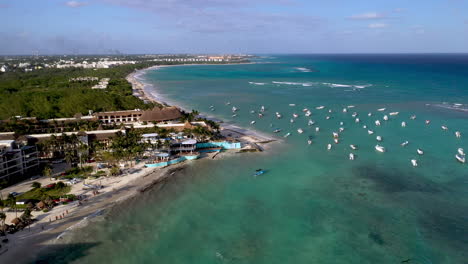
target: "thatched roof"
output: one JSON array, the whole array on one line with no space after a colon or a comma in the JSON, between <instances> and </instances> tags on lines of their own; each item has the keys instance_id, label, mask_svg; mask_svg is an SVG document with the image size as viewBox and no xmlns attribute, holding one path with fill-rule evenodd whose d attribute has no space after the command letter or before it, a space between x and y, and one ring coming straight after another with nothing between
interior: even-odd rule
<instances>
[{"instance_id":1,"label":"thatched roof","mask_svg":"<svg viewBox=\"0 0 468 264\"><path fill-rule=\"evenodd\" d=\"M166 107L161 109L161 108L156 107L151 110L147 110L143 112L142 116L140 117L140 121L145 121L149 122L154 121L158 122L163 121L174 120L179 118L183 116L182 115L180 111L177 107L171 106L173 107Z\"/></svg>"}]
</instances>

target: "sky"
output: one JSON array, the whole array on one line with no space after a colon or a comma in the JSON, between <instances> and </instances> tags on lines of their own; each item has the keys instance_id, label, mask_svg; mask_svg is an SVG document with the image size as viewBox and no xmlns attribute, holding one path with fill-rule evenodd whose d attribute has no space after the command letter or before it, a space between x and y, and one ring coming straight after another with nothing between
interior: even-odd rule
<instances>
[{"instance_id":1,"label":"sky","mask_svg":"<svg viewBox=\"0 0 468 264\"><path fill-rule=\"evenodd\" d=\"M6 55L33 54L87 54L120 53L130 54L157 53L308 53L420 53L440 52L447 53L468 52L468 0L278 0L72 0L0 0L0 54Z\"/></svg>"}]
</instances>

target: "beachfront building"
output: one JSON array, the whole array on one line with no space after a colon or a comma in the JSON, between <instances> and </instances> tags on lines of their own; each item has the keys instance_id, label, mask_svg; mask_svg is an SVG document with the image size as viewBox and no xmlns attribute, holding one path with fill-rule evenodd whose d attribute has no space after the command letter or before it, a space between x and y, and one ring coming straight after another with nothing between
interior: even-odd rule
<instances>
[{"instance_id":1,"label":"beachfront building","mask_svg":"<svg viewBox=\"0 0 468 264\"><path fill-rule=\"evenodd\" d=\"M19 177L27 175L33 175L38 174L39 164L38 156L38 152L36 146L23 146L19 145L13 140L0 140L0 180L9 180L14 177Z\"/></svg>"},{"instance_id":2,"label":"beachfront building","mask_svg":"<svg viewBox=\"0 0 468 264\"><path fill-rule=\"evenodd\" d=\"M98 120L105 124L120 123L148 122L160 122L173 121L179 119L182 115L181 111L176 107L168 107L160 108L156 107L150 110L142 110L138 109L132 110L119 111L99 112L94 114Z\"/></svg>"}]
</instances>

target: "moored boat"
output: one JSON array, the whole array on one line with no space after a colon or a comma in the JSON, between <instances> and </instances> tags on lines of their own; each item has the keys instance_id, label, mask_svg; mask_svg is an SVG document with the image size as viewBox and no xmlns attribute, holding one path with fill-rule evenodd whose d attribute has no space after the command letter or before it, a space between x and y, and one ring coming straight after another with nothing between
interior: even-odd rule
<instances>
[{"instance_id":1,"label":"moored boat","mask_svg":"<svg viewBox=\"0 0 468 264\"><path fill-rule=\"evenodd\" d=\"M376 145L375 148L377 151L382 152L382 153L386 151L384 147L379 145Z\"/></svg>"}]
</instances>

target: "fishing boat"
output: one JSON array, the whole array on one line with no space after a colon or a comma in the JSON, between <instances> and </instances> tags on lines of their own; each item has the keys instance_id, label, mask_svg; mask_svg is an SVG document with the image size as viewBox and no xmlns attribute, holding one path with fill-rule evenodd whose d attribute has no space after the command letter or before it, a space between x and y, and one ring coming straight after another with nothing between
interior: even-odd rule
<instances>
[{"instance_id":1,"label":"fishing boat","mask_svg":"<svg viewBox=\"0 0 468 264\"><path fill-rule=\"evenodd\" d=\"M350 153L349 156L349 160L354 160L355 159L355 155L352 153Z\"/></svg>"},{"instance_id":2,"label":"fishing boat","mask_svg":"<svg viewBox=\"0 0 468 264\"><path fill-rule=\"evenodd\" d=\"M265 171L261 169L257 169L254 174L253 176L255 176L253 177L259 176L265 173Z\"/></svg>"},{"instance_id":3,"label":"fishing boat","mask_svg":"<svg viewBox=\"0 0 468 264\"><path fill-rule=\"evenodd\" d=\"M357 146L352 144L350 145L349 145L351 149L356 150L357 150Z\"/></svg>"},{"instance_id":4,"label":"fishing boat","mask_svg":"<svg viewBox=\"0 0 468 264\"><path fill-rule=\"evenodd\" d=\"M318 110L320 110L325 108L325 106L319 106L315 108Z\"/></svg>"},{"instance_id":5,"label":"fishing boat","mask_svg":"<svg viewBox=\"0 0 468 264\"><path fill-rule=\"evenodd\" d=\"M419 155L423 155L424 153L424 151L418 148L417 151L417 152Z\"/></svg>"},{"instance_id":6,"label":"fishing boat","mask_svg":"<svg viewBox=\"0 0 468 264\"><path fill-rule=\"evenodd\" d=\"M375 123L376 126L380 126L381 124L379 120L376 120Z\"/></svg>"},{"instance_id":7,"label":"fishing boat","mask_svg":"<svg viewBox=\"0 0 468 264\"><path fill-rule=\"evenodd\" d=\"M332 146L333 145L329 144L327 146L327 150L331 150Z\"/></svg>"},{"instance_id":8,"label":"fishing boat","mask_svg":"<svg viewBox=\"0 0 468 264\"><path fill-rule=\"evenodd\" d=\"M250 124L252 125L256 123L256 121L251 121Z\"/></svg>"},{"instance_id":9,"label":"fishing boat","mask_svg":"<svg viewBox=\"0 0 468 264\"><path fill-rule=\"evenodd\" d=\"M388 119L389 119L387 115L384 115L383 118L384 121L388 121Z\"/></svg>"},{"instance_id":10,"label":"fishing boat","mask_svg":"<svg viewBox=\"0 0 468 264\"><path fill-rule=\"evenodd\" d=\"M316 123L312 120L309 120L308 122L308 126L311 126L315 124Z\"/></svg>"},{"instance_id":11,"label":"fishing boat","mask_svg":"<svg viewBox=\"0 0 468 264\"><path fill-rule=\"evenodd\" d=\"M377 141L381 142L382 141L382 137L381 136L377 136L376 139Z\"/></svg>"},{"instance_id":12,"label":"fishing boat","mask_svg":"<svg viewBox=\"0 0 468 264\"><path fill-rule=\"evenodd\" d=\"M297 132L300 134L302 134L304 131L300 128L296 130L298 131Z\"/></svg>"},{"instance_id":13,"label":"fishing boat","mask_svg":"<svg viewBox=\"0 0 468 264\"><path fill-rule=\"evenodd\" d=\"M391 116L395 116L399 114L399 112L392 112L388 114Z\"/></svg>"},{"instance_id":14,"label":"fishing boat","mask_svg":"<svg viewBox=\"0 0 468 264\"><path fill-rule=\"evenodd\" d=\"M466 162L466 157L463 155L456 154L455 157L459 162L464 163Z\"/></svg>"},{"instance_id":15,"label":"fishing boat","mask_svg":"<svg viewBox=\"0 0 468 264\"><path fill-rule=\"evenodd\" d=\"M377 151L382 152L382 153L386 151L384 147L379 145L376 145L375 148Z\"/></svg>"},{"instance_id":16,"label":"fishing boat","mask_svg":"<svg viewBox=\"0 0 468 264\"><path fill-rule=\"evenodd\" d=\"M278 133L282 131L281 129L276 129L272 132L277 133Z\"/></svg>"},{"instance_id":17,"label":"fishing boat","mask_svg":"<svg viewBox=\"0 0 468 264\"><path fill-rule=\"evenodd\" d=\"M443 126L440 127L444 130L448 130L448 127L443 125Z\"/></svg>"},{"instance_id":18,"label":"fishing boat","mask_svg":"<svg viewBox=\"0 0 468 264\"><path fill-rule=\"evenodd\" d=\"M381 109L377 109L377 111L382 112L386 110L386 108L379 108Z\"/></svg>"},{"instance_id":19,"label":"fishing boat","mask_svg":"<svg viewBox=\"0 0 468 264\"><path fill-rule=\"evenodd\" d=\"M409 141L406 141L400 144L403 148L404 147L407 146L409 143Z\"/></svg>"},{"instance_id":20,"label":"fishing boat","mask_svg":"<svg viewBox=\"0 0 468 264\"><path fill-rule=\"evenodd\" d=\"M401 127L406 127L406 122L403 121L401 124Z\"/></svg>"},{"instance_id":21,"label":"fishing boat","mask_svg":"<svg viewBox=\"0 0 468 264\"><path fill-rule=\"evenodd\" d=\"M465 156L465 154L463 148L458 148L458 150L457 150L460 155Z\"/></svg>"},{"instance_id":22,"label":"fishing boat","mask_svg":"<svg viewBox=\"0 0 468 264\"><path fill-rule=\"evenodd\" d=\"M317 132L321 131L320 130L319 126L318 128L317 126L315 130L317 131L315 132Z\"/></svg>"},{"instance_id":23,"label":"fishing boat","mask_svg":"<svg viewBox=\"0 0 468 264\"><path fill-rule=\"evenodd\" d=\"M374 134L374 131L370 130L368 130L368 134L370 135Z\"/></svg>"},{"instance_id":24,"label":"fishing boat","mask_svg":"<svg viewBox=\"0 0 468 264\"><path fill-rule=\"evenodd\" d=\"M461 138L461 133L458 131L456 131L455 134L456 138Z\"/></svg>"},{"instance_id":25,"label":"fishing boat","mask_svg":"<svg viewBox=\"0 0 468 264\"><path fill-rule=\"evenodd\" d=\"M411 164L415 167L419 166L418 165L417 160L413 159L411 159Z\"/></svg>"},{"instance_id":26,"label":"fishing boat","mask_svg":"<svg viewBox=\"0 0 468 264\"><path fill-rule=\"evenodd\" d=\"M284 138L286 138L290 136L292 134L288 132L288 133L284 135Z\"/></svg>"}]
</instances>

